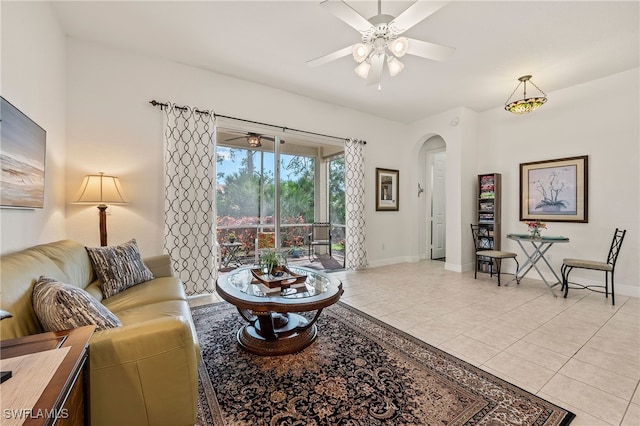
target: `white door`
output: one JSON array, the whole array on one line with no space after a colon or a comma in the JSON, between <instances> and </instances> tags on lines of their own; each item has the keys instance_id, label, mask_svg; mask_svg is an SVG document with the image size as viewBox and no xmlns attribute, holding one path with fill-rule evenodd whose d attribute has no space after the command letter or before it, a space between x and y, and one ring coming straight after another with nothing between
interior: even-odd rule
<instances>
[{"instance_id":1,"label":"white door","mask_svg":"<svg viewBox=\"0 0 640 426\"><path fill-rule=\"evenodd\" d=\"M446 225L446 194L445 187L446 165L446 151L433 153L432 174L432 200L431 204L432 208L431 221L432 226L431 231L431 242L432 248L431 259L443 259L446 255L446 235L445 231Z\"/></svg>"}]
</instances>

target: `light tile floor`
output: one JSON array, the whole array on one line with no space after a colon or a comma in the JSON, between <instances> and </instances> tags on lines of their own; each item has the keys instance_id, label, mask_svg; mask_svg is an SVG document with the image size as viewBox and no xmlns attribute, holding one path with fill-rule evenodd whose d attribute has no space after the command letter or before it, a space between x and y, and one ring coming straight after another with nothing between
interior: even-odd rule
<instances>
[{"instance_id":1,"label":"light tile floor","mask_svg":"<svg viewBox=\"0 0 640 426\"><path fill-rule=\"evenodd\" d=\"M443 262L424 261L417 263L406 263L355 271L333 272L343 281L344 293L342 301L422 340L527 390L574 412L577 416L571 426L627 425L640 426L640 299L616 295L616 307L601 294L583 290L570 290L568 299L552 296L542 281L525 278L518 286L507 274L503 278L503 286L498 287L495 279L481 273L474 279L473 274L445 271ZM216 295L192 298L192 305L219 300Z\"/></svg>"}]
</instances>

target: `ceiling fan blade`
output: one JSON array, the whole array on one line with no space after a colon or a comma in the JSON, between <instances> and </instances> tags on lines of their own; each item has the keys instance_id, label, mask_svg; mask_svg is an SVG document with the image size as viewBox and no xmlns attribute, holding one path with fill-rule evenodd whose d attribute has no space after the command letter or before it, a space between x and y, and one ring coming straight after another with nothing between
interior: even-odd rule
<instances>
[{"instance_id":1,"label":"ceiling fan blade","mask_svg":"<svg viewBox=\"0 0 640 426\"><path fill-rule=\"evenodd\" d=\"M384 63L384 55L373 55L371 58L371 67L368 74L367 81L367 85L379 84L381 80Z\"/></svg>"},{"instance_id":2,"label":"ceiling fan blade","mask_svg":"<svg viewBox=\"0 0 640 426\"><path fill-rule=\"evenodd\" d=\"M345 2L341 0L326 0L320 4L341 20L358 31L362 33L372 30L375 27L366 19Z\"/></svg>"},{"instance_id":3,"label":"ceiling fan blade","mask_svg":"<svg viewBox=\"0 0 640 426\"><path fill-rule=\"evenodd\" d=\"M423 20L443 7L448 4L445 2L435 2L418 0L389 23L390 26L393 26L401 33L407 30Z\"/></svg>"},{"instance_id":4,"label":"ceiling fan blade","mask_svg":"<svg viewBox=\"0 0 640 426\"><path fill-rule=\"evenodd\" d=\"M261 136L261 139L270 141L275 142L275 138L274 137L266 136ZM284 144L285 142L285 140L281 139L280 140L280 144Z\"/></svg>"},{"instance_id":5,"label":"ceiling fan blade","mask_svg":"<svg viewBox=\"0 0 640 426\"><path fill-rule=\"evenodd\" d=\"M307 65L311 67L316 67L351 54L352 52L352 46L348 46L333 53L331 53L311 60L306 62Z\"/></svg>"},{"instance_id":6,"label":"ceiling fan blade","mask_svg":"<svg viewBox=\"0 0 640 426\"><path fill-rule=\"evenodd\" d=\"M441 62L445 61L455 52L455 48L409 38L408 41L408 48L407 53L413 55Z\"/></svg>"},{"instance_id":7,"label":"ceiling fan blade","mask_svg":"<svg viewBox=\"0 0 640 426\"><path fill-rule=\"evenodd\" d=\"M224 142L227 142L240 139L246 139L246 136L238 136L240 137L228 138L230 139L225 139Z\"/></svg>"}]
</instances>

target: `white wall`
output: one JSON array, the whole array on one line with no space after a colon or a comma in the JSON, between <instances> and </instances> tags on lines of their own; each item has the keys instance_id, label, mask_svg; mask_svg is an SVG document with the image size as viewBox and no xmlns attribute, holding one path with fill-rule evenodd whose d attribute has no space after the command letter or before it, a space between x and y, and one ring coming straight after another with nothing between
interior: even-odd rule
<instances>
[{"instance_id":1,"label":"white wall","mask_svg":"<svg viewBox=\"0 0 640 426\"><path fill-rule=\"evenodd\" d=\"M162 253L163 207L162 180L162 112L147 103L153 99L210 108L222 114L328 134L365 139L367 248L372 266L418 259L419 202L415 192L417 182L424 177L419 153L423 143L432 135L440 135L447 144L447 205L448 217L447 269L467 270L471 261L471 241L465 230L475 214L475 174L489 171L503 173L503 235L523 229L518 219L518 163L586 154L590 158L589 224L552 223L548 232L572 237L570 245L553 247L552 262L558 268L563 256L604 258L615 226L629 229L616 272L618 293L640 296L639 249L639 190L638 69L550 94L550 102L535 113L521 118L505 113L500 106L480 114L462 107L419 121L408 126L272 88L191 67L116 50L93 43L70 39L66 42L47 3L2 2L2 94L48 131L46 199L44 210L2 210L2 252L66 237L91 245L98 245L97 210L92 207L67 205L85 174L102 171L120 176L132 205L111 207L112 213L108 218L111 244L137 237L145 254ZM400 212L375 212L375 167L400 169ZM503 248L518 250L510 240L503 240Z\"/></svg>"},{"instance_id":2,"label":"white wall","mask_svg":"<svg viewBox=\"0 0 640 426\"><path fill-rule=\"evenodd\" d=\"M559 271L563 258L572 257L593 259L605 261L615 227L628 230L616 268L616 293L640 297L640 256L638 243L640 232L639 195L639 150L640 145L639 122L640 113L639 102L639 69L625 72L549 94L549 101L539 110L523 117L510 114L499 108L479 114L477 173L494 172L502 173L503 194L502 213L502 237L511 232L525 232L526 228L519 220L519 163L584 155L589 155L589 201L589 223L572 223L550 222L545 232L551 235L563 235L571 238L570 244L556 244L550 251L553 266ZM602 279L605 275L576 270L571 274L585 282ZM520 252L516 242L502 238L502 249Z\"/></svg>"},{"instance_id":3,"label":"white wall","mask_svg":"<svg viewBox=\"0 0 640 426\"><path fill-rule=\"evenodd\" d=\"M402 156L397 153L407 126L337 106L324 103L283 91L175 63L141 56L83 41L68 39L67 110L67 197L72 197L85 174L101 171L119 176L125 192L132 203L126 206L113 206L108 221L109 243L117 244L135 236L144 254L162 253L163 219L163 179L162 112L148 103L152 99L213 109L220 114L343 137L355 137L368 141L365 148L366 162L367 249L372 263L382 258L401 258L410 251L403 242L410 238L408 227L403 227L399 239L397 229L411 217L410 209L401 207L400 213L375 212L375 167L406 169ZM99 244L97 209L89 206L69 205L67 217L68 237L89 245ZM401 188L401 197L407 196ZM379 249L385 243L385 251Z\"/></svg>"},{"instance_id":4,"label":"white wall","mask_svg":"<svg viewBox=\"0 0 640 426\"><path fill-rule=\"evenodd\" d=\"M65 65L65 37L49 4L38 2L1 2L1 95L46 130L45 191L44 208L32 210L0 209L0 253L6 253L41 243L65 238Z\"/></svg>"},{"instance_id":5,"label":"white wall","mask_svg":"<svg viewBox=\"0 0 640 426\"><path fill-rule=\"evenodd\" d=\"M423 177L425 164L419 153L425 141L434 135L439 135L446 143L447 162L446 179L446 258L445 269L462 272L470 260L470 251L466 249L471 242L468 228L475 214L475 186L477 154L476 147L477 113L465 108L457 108L413 123L410 127L410 133L405 151L409 167L406 174L410 181L411 188L417 188L417 181L424 185ZM408 208L415 212L426 212L420 205L425 199L417 197L417 192L412 191ZM422 226L420 222L427 220L426 213L412 215L409 222L411 227L419 230ZM417 235L412 244L412 254L418 254L419 250Z\"/></svg>"},{"instance_id":6,"label":"white wall","mask_svg":"<svg viewBox=\"0 0 640 426\"><path fill-rule=\"evenodd\" d=\"M519 163L581 155L589 155L589 224L549 223L547 233L571 237L571 244L554 246L550 252L552 265L558 272L564 257L575 257L605 260L615 227L629 230L616 269L616 293L640 297L640 256L638 243L640 230L639 195L640 180L638 171L640 139L639 130L639 83L638 68L630 71L549 94L549 102L539 110L523 117L504 112L502 105L481 114L463 108L455 109L412 123L406 149L409 169L403 174L413 181L422 182L425 166L419 154L424 142L433 135L440 135L447 144L447 252L446 270L464 271L473 269L473 247L468 225L475 220L476 174L494 172L501 173L503 186L502 249L518 252L522 261L524 256L515 242L506 239L507 233L527 231L519 220ZM585 283L602 281L604 275L583 271L573 271L572 276ZM409 207L416 212L424 212L416 193L412 193ZM417 213L411 220L413 229L420 229L426 214ZM416 260L419 254L419 235L413 238L411 259ZM505 264L505 271L514 272L515 266Z\"/></svg>"}]
</instances>

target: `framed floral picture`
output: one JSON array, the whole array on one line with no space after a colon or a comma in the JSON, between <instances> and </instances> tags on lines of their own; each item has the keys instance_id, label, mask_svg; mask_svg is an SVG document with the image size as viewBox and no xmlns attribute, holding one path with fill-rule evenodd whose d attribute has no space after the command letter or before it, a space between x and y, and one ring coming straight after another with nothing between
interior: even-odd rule
<instances>
[{"instance_id":1,"label":"framed floral picture","mask_svg":"<svg viewBox=\"0 0 640 426\"><path fill-rule=\"evenodd\" d=\"M561 222L588 222L588 155L551 160L541 161L520 164L520 221L539 220Z\"/></svg>"},{"instance_id":2,"label":"framed floral picture","mask_svg":"<svg viewBox=\"0 0 640 426\"><path fill-rule=\"evenodd\" d=\"M399 171L395 170L376 168L376 211L399 211Z\"/></svg>"}]
</instances>

